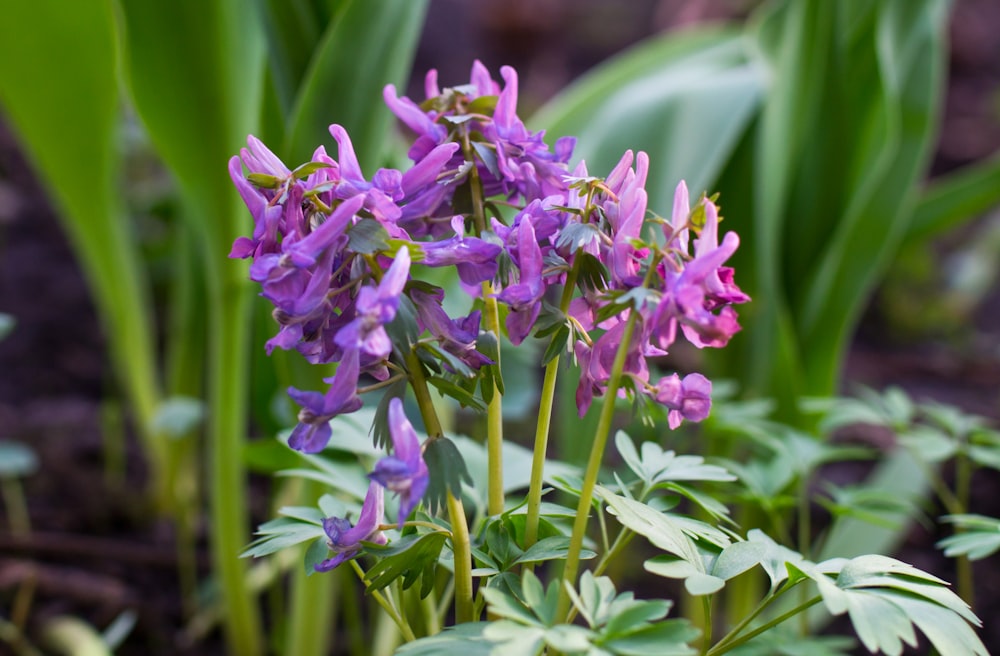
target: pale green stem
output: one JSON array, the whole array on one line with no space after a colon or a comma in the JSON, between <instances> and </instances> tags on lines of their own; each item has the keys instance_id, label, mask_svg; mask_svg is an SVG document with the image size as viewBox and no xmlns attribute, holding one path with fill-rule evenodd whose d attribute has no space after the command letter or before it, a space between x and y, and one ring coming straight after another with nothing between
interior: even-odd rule
<instances>
[{"instance_id":1,"label":"pale green stem","mask_svg":"<svg viewBox=\"0 0 1000 656\"><path fill-rule=\"evenodd\" d=\"M539 522L543 479L546 456L560 357L556 356L546 366L541 395L538 419L536 429L531 473L528 496L524 548L528 549L537 541Z\"/></svg>"},{"instance_id":2,"label":"pale green stem","mask_svg":"<svg viewBox=\"0 0 1000 656\"><path fill-rule=\"evenodd\" d=\"M415 635L403 615L401 615L390 599L383 595L380 591L369 589L368 593L379 605L393 621L407 642L415 640ZM349 561L353 569L361 581L365 582L365 574L355 559Z\"/></svg>"},{"instance_id":3,"label":"pale green stem","mask_svg":"<svg viewBox=\"0 0 1000 656\"><path fill-rule=\"evenodd\" d=\"M533 457L528 496L525 532L525 549L530 548L537 540L540 512L542 486L544 477L544 470L554 402L560 357L556 355L546 366L541 393L539 412L533 449ZM579 258L575 258L573 267L567 276L561 299L560 307L564 314L567 310L572 297L577 275ZM533 565L529 564L525 567L531 569Z\"/></svg>"},{"instance_id":4,"label":"pale green stem","mask_svg":"<svg viewBox=\"0 0 1000 656\"><path fill-rule=\"evenodd\" d=\"M447 494L447 505L451 526L455 584L455 608L456 622L461 623L474 620L471 542L467 520L461 500L450 489ZM443 437L443 432L431 398L422 365L415 353L411 351L405 356L411 383L424 423L426 431L430 439L439 439Z\"/></svg>"},{"instance_id":5,"label":"pale green stem","mask_svg":"<svg viewBox=\"0 0 1000 656\"><path fill-rule=\"evenodd\" d=\"M502 396L494 381L493 394L487 408L487 443L488 465L488 500L487 507L489 515L496 516L503 512L505 504L503 482L503 431ZM499 312L496 298L492 286L489 282L484 282L482 288L487 329L493 332L498 342L496 367L498 375L500 374L499 343L500 337Z\"/></svg>"},{"instance_id":6,"label":"pale green stem","mask_svg":"<svg viewBox=\"0 0 1000 656\"><path fill-rule=\"evenodd\" d=\"M28 536L31 531L30 518L22 485L18 478L11 476L0 476L0 489L2 493L5 508L7 512L8 525L12 536Z\"/></svg>"},{"instance_id":7,"label":"pale green stem","mask_svg":"<svg viewBox=\"0 0 1000 656\"><path fill-rule=\"evenodd\" d=\"M954 514L964 514L969 506L969 501L972 469L970 460L965 454L959 454L955 463L955 496L959 512ZM966 553L958 556L956 560L957 580L957 589L959 596L971 606L975 605L975 581L971 562Z\"/></svg>"},{"instance_id":8,"label":"pale green stem","mask_svg":"<svg viewBox=\"0 0 1000 656\"><path fill-rule=\"evenodd\" d=\"M560 587L560 593L555 617L565 617L571 608L570 600L565 585L575 585L595 487L602 462L613 419L617 395L627 354L631 344L637 313L634 309L629 315L612 367L584 478L563 575L564 585Z\"/></svg>"},{"instance_id":9,"label":"pale green stem","mask_svg":"<svg viewBox=\"0 0 1000 656\"><path fill-rule=\"evenodd\" d=\"M729 635L734 637L728 640L724 638L705 654L708 656L716 656L719 654L725 653L748 642L757 636L769 630L820 602L823 598L817 595L810 600L797 606L789 611L772 620L771 620L742 636L735 637L736 633L731 631Z\"/></svg>"},{"instance_id":10,"label":"pale green stem","mask_svg":"<svg viewBox=\"0 0 1000 656\"><path fill-rule=\"evenodd\" d=\"M496 516L504 511L503 467L502 446L503 442L502 397L495 383L493 393L487 408L488 495L487 500L488 514ZM472 198L473 218L477 234L482 235L487 229L482 185L477 169L474 164L469 173L470 189ZM501 336L498 305L492 285L489 281L484 281L481 286L484 305L484 322L487 329L493 332L499 342ZM475 158L467 130L464 130L462 143L463 153L467 161L474 163ZM499 358L495 364L499 373L501 363Z\"/></svg>"}]
</instances>

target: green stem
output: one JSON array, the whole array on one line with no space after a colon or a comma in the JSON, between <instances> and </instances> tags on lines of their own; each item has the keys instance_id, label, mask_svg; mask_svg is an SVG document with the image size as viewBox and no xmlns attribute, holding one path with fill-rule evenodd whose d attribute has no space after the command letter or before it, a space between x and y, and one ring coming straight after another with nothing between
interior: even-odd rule
<instances>
[{"instance_id":1,"label":"green stem","mask_svg":"<svg viewBox=\"0 0 1000 656\"><path fill-rule=\"evenodd\" d=\"M570 600L565 584L575 585L595 486L602 462L614 414L615 404L627 353L630 347L636 320L637 313L634 309L629 315L612 367L584 478L563 575L564 585L561 588L555 617L565 617L570 609Z\"/></svg>"},{"instance_id":2,"label":"green stem","mask_svg":"<svg viewBox=\"0 0 1000 656\"><path fill-rule=\"evenodd\" d=\"M961 453L956 459L955 468L955 496L960 512L955 514L963 514L969 508L969 501L972 469L970 459ZM972 607L975 601L975 581L971 562L966 553L958 556L956 560L957 578L957 591L960 597Z\"/></svg>"},{"instance_id":3,"label":"green stem","mask_svg":"<svg viewBox=\"0 0 1000 656\"><path fill-rule=\"evenodd\" d=\"M224 626L228 645L233 653L254 656L262 652L261 623L255 597L247 588L245 562L239 556L249 534L245 484L246 474L242 455L246 430L246 409L245 386L237 383L248 378L248 350L249 302L248 289L238 269L232 268L219 275L209 295L209 365L208 384L210 404L208 433L210 441L210 480L211 538L213 569L218 577L225 615Z\"/></svg>"},{"instance_id":4,"label":"green stem","mask_svg":"<svg viewBox=\"0 0 1000 656\"><path fill-rule=\"evenodd\" d=\"M754 638L813 606L821 601L822 597L817 595L810 600L769 621L744 635L737 637L736 629L706 653L706 656L716 656L748 642ZM746 623L740 626L745 627Z\"/></svg>"},{"instance_id":5,"label":"green stem","mask_svg":"<svg viewBox=\"0 0 1000 656\"><path fill-rule=\"evenodd\" d=\"M502 396L495 382L493 393L487 408L487 443L488 465L488 500L487 507L489 515L496 516L503 512L505 504L503 482L503 431ZM498 375L500 375L499 342L501 336L497 301L492 285L486 281L482 285L486 327L495 334L498 344L496 365Z\"/></svg>"},{"instance_id":6,"label":"green stem","mask_svg":"<svg viewBox=\"0 0 1000 656\"><path fill-rule=\"evenodd\" d=\"M541 395L533 452L532 468L529 486L525 534L525 549L530 548L537 540L544 469L558 375L560 356L555 356L546 366ZM580 258L575 258L573 266L567 276L560 303L560 309L565 314L572 298L577 276ZM530 564L525 567L531 568Z\"/></svg>"},{"instance_id":7,"label":"green stem","mask_svg":"<svg viewBox=\"0 0 1000 656\"><path fill-rule=\"evenodd\" d=\"M462 501L449 491L447 497L449 516L452 526L452 540L454 556L454 565L455 587L454 597L455 601L455 620L457 624L475 621L473 594L471 545L469 532Z\"/></svg>"},{"instance_id":8,"label":"green stem","mask_svg":"<svg viewBox=\"0 0 1000 656\"><path fill-rule=\"evenodd\" d=\"M540 404L534 444L532 465L528 496L524 548L528 549L537 541L545 461L557 380L560 357L556 356L546 366L541 394Z\"/></svg>"},{"instance_id":9,"label":"green stem","mask_svg":"<svg viewBox=\"0 0 1000 656\"><path fill-rule=\"evenodd\" d=\"M369 589L368 594L373 598L392 620L400 631L406 641L410 642L416 639L414 633L404 617L399 612L393 603L385 596L380 591ZM350 563L353 569L361 581L365 582L365 574L355 559L350 559Z\"/></svg>"},{"instance_id":10,"label":"green stem","mask_svg":"<svg viewBox=\"0 0 1000 656\"><path fill-rule=\"evenodd\" d=\"M471 543L468 525L461 499L450 489L447 494L447 505L451 526L455 584L455 607L456 623L471 622L474 618ZM441 425L434 407L422 365L415 353L411 350L405 358L415 396L423 419L426 431L431 440L443 438Z\"/></svg>"},{"instance_id":11,"label":"green stem","mask_svg":"<svg viewBox=\"0 0 1000 656\"><path fill-rule=\"evenodd\" d=\"M18 478L11 476L0 476L0 489L2 493L5 508L7 512L8 524L11 535L18 537L28 536L31 532L30 517L22 485Z\"/></svg>"},{"instance_id":12,"label":"green stem","mask_svg":"<svg viewBox=\"0 0 1000 656\"><path fill-rule=\"evenodd\" d=\"M495 382L493 394L487 408L488 495L487 502L488 514L496 516L504 511L503 466L502 446L503 442L502 396ZM466 128L461 139L464 158L473 164L469 174L469 182L472 201L473 219L477 234L482 235L487 229L482 183L475 165L475 157ZM492 285L488 280L482 283L482 297L484 304L484 322L488 330L492 331L498 341L497 353L499 357L499 341L501 336L498 304ZM501 363L498 357L495 367L499 373Z\"/></svg>"}]
</instances>

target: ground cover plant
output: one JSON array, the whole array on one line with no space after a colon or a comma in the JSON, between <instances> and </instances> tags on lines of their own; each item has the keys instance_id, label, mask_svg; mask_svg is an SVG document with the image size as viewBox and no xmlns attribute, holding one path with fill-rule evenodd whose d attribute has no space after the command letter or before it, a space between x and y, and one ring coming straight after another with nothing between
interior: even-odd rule
<instances>
[{"instance_id":1,"label":"ground cover plant","mask_svg":"<svg viewBox=\"0 0 1000 656\"><path fill-rule=\"evenodd\" d=\"M176 526L178 574L184 593L187 640L198 643L220 623L227 653L851 653L934 649L943 654L987 653L978 636L971 562L996 552L996 519L971 513L973 474L997 469L1000 441L988 420L891 390L836 397L846 346L866 299L898 248L961 222L997 200L996 163L987 163L922 192L941 88L948 4L765 2L745 24L653 40L593 72L526 122L520 116L518 72L474 63L468 80L425 79L422 98L400 92L426 4L410 2L257 3L246 13L234 2L159 4L93 1L67 8L45 3L12 19L4 36L3 107L60 206L109 333L118 386L146 452L150 509ZM155 151L172 172L182 195L166 212L168 268L137 246L126 205L140 199L118 192L121 84ZM956 560L956 593L943 579L890 556L931 495L948 510L941 525L956 528L939 546ZM72 617L46 623L43 633L54 651L109 650L128 643L128 614L101 633ZM19 481L36 470L30 449L6 443L2 452L5 512L17 541L31 538ZM16 589L1 638L19 653L33 653L30 584ZM247 470L269 475L272 500L253 541L247 506ZM204 499L213 561L207 598L196 568ZM894 449L849 441L857 422L882 430ZM42 25L54 43L28 64L14 56L30 45ZM850 481L829 474L844 462L869 462ZM105 453L111 479L121 448L110 440ZM39 86L33 80L59 71L63 84ZM93 98L70 116L60 108Z\"/></svg>"}]
</instances>

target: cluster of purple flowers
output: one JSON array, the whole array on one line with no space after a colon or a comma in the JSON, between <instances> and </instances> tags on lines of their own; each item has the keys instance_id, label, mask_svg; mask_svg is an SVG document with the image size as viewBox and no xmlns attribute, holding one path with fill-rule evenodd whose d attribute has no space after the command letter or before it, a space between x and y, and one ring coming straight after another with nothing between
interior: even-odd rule
<instances>
[{"instance_id":1,"label":"cluster of purple flowers","mask_svg":"<svg viewBox=\"0 0 1000 656\"><path fill-rule=\"evenodd\" d=\"M364 176L347 132L339 125L329 127L339 151L335 160L320 146L309 162L291 170L254 136L229 165L230 175L254 218L254 235L237 239L229 256L253 259L249 274L274 306L273 316L280 327L266 348L294 349L314 364L339 363L326 392L288 390L301 409L288 444L307 453L322 451L331 438L330 419L362 407L358 386L364 378L377 383L407 372L413 359L443 375L474 380L495 363L481 347L480 307L486 294L500 302L508 339L515 345L547 326L563 325L566 350L573 352L583 372L576 397L581 415L606 386L629 317L635 329L625 360L621 393L641 394L669 408L670 427L707 416L712 385L701 374L670 375L651 382L647 358L664 355L680 330L696 346L722 347L739 328L732 305L749 300L733 282L733 271L723 265L739 245L737 235L728 232L719 244L717 207L704 197L691 209L685 184L678 186L671 220L662 222L662 236L641 234L647 222L647 156L628 152L606 178L591 177L582 162L571 172L568 167L575 140L564 136L550 150L540 132L530 132L517 115L517 75L511 67L501 68L503 87L476 61L469 85L440 90L434 70L426 76L426 101L419 104L385 87L386 105L417 135L408 155L414 162L408 170L380 169L369 179ZM394 454L376 463L369 492L356 526L339 517L324 524L334 556L317 567L329 569L358 553L360 540L380 542L384 488L400 494L400 526L424 494L429 479L420 444L397 398L388 407ZM420 279L419 267L452 267L474 300L469 314L452 318L443 308L444 291ZM407 340L391 340L386 329L398 320L411 322ZM508 222L498 210L486 217L484 199L517 212Z\"/></svg>"}]
</instances>

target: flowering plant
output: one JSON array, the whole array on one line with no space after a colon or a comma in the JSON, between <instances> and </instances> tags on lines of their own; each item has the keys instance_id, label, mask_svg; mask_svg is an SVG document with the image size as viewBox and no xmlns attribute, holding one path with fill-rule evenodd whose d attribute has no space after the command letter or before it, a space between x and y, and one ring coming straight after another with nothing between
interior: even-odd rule
<instances>
[{"instance_id":1,"label":"flowering plant","mask_svg":"<svg viewBox=\"0 0 1000 656\"><path fill-rule=\"evenodd\" d=\"M628 150L606 176L593 176L582 161L571 168L574 139L563 136L551 148L517 116L517 72L501 68L502 85L477 61L468 84L442 89L433 70L425 80L426 99L419 104L386 86L385 103L414 134L408 170L383 169L365 177L346 129L332 124L337 158L318 147L309 162L290 169L254 136L228 168L254 220L253 234L235 241L230 256L251 259L250 276L273 307L278 330L265 347L296 351L315 366L337 365L324 390L287 390L300 410L287 444L307 457L341 495L321 498L320 508L285 508L283 518L265 524L246 554L259 557L310 540L305 566L321 573L349 563L407 642L399 653L535 653L642 654L691 653L701 633L702 653L721 654L736 648L818 602L862 622L865 603L909 614L940 651L946 651L927 618L947 622L963 639L947 653L985 653L966 622L979 622L943 582L906 564L876 555L812 563L755 528L741 537L723 504L691 486L694 482L735 480L725 468L645 442L640 448L622 431L614 439L625 468L601 480L606 448L619 402L629 399L643 418L663 418L670 429L708 417L713 384L700 373L661 373L657 365L681 335L697 348L723 348L740 328L734 306L749 301L726 263L740 245L736 233L718 234L722 218L713 197L691 198L683 181L677 185L669 219L647 211L648 156ZM688 594L708 598L737 576L759 565L770 580L770 590L746 617L729 618L729 631L715 640L709 601L700 628L680 619L665 620L671 601L639 601L604 574L638 533L662 553L644 565L650 573L683 580ZM526 455L504 438L502 404L506 386L529 381L505 379L501 342L527 349L533 338L544 343L542 391L530 463L512 474L503 469ZM564 358L578 367L575 403L581 417L598 397L602 403L586 466L581 470L546 461L557 378ZM363 484L322 457L326 451L362 452L348 420L367 405L378 456ZM434 393L487 414L486 450L447 431ZM910 621L901 621L865 646L891 653L914 636ZM753 625L758 616L791 589L811 586L819 589L790 610ZM471 514L464 507L483 481L469 475L468 459L485 460L485 493ZM394 522L386 519L386 491L399 501ZM604 513L608 511L622 527L611 540ZM560 493L559 502L543 502L546 481ZM363 491L358 514L341 499ZM587 537L591 516L599 520L601 540ZM691 517L674 511L681 499L692 504ZM579 574L584 559L597 559L593 570ZM423 440L407 415L421 418ZM455 628L438 633L449 617ZM414 604L433 595L439 603Z\"/></svg>"}]
</instances>

